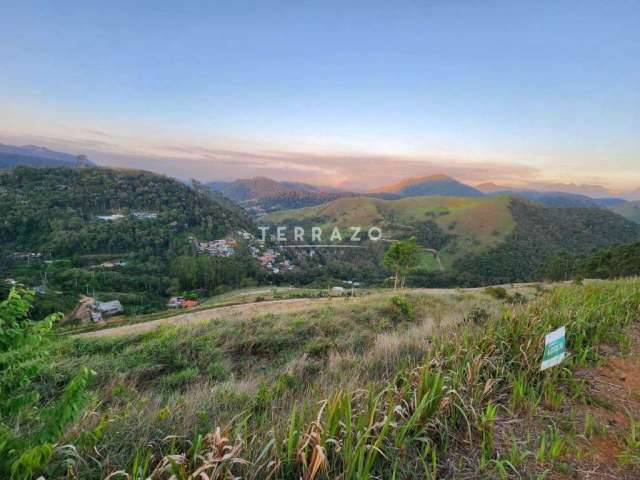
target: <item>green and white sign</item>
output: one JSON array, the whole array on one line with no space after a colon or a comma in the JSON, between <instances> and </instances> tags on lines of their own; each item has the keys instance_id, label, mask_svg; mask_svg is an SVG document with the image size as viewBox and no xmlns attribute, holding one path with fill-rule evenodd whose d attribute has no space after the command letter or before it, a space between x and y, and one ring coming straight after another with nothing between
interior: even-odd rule
<instances>
[{"instance_id":1,"label":"green and white sign","mask_svg":"<svg viewBox=\"0 0 640 480\"><path fill-rule=\"evenodd\" d=\"M542 363L541 366L541 371L557 365L561 363L564 359L566 350L565 347L565 328L564 326L550 333L545 336L545 345Z\"/></svg>"}]
</instances>

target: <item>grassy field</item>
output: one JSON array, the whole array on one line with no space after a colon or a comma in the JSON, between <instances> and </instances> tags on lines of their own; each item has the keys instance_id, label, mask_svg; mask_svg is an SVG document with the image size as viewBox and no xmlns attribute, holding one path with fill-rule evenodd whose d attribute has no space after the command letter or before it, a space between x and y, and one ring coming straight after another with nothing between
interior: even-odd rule
<instances>
[{"instance_id":1,"label":"grassy field","mask_svg":"<svg viewBox=\"0 0 640 480\"><path fill-rule=\"evenodd\" d=\"M93 405L67 433L66 443L75 445L73 450L57 448L50 477L70 471L79 478L147 478L155 469L154 478L184 478L202 468L210 478L387 478L582 478L577 473L596 457L620 478L639 478L640 450L637 434L640 389L631 389L617 426L605 423L607 416L621 411L622 391L602 392L594 379L612 355L626 354L620 362L640 358L633 331L640 312L640 280L629 280L549 287L529 286L518 293L504 289L428 293L424 291L382 292L355 299L335 298L307 311L218 319L188 327L160 328L144 335L93 340L68 338L58 342L53 362L38 386L45 399L81 365L95 370ZM565 324L570 354L561 367L545 372L539 371L544 334ZM617 451L602 460L589 450L597 441L617 445Z\"/></svg>"},{"instance_id":2,"label":"grassy field","mask_svg":"<svg viewBox=\"0 0 640 480\"><path fill-rule=\"evenodd\" d=\"M462 254L477 253L499 244L512 232L515 224L509 209L510 197L470 198L446 197L412 197L395 200L385 200L367 197L341 198L327 204L299 209L276 212L268 215L263 219L264 223L277 225L285 221L301 221L317 219L313 224L330 233L335 226L346 232L350 226L360 226L366 230L372 226L381 227L385 238L392 238L400 233L410 231L412 226L431 219L445 232L456 236L456 241L441 251L441 257L446 268ZM437 262L425 262L425 266L433 270L438 268Z\"/></svg>"},{"instance_id":3,"label":"grassy field","mask_svg":"<svg viewBox=\"0 0 640 480\"><path fill-rule=\"evenodd\" d=\"M315 298L328 294L327 290L312 289L292 287L255 287L239 289L210 297L202 300L198 306L187 309L179 308L159 311L150 314L107 317L105 322L77 325L64 325L59 329L59 333L75 334L112 328L124 325L130 325L181 316L213 309L258 302L302 298Z\"/></svg>"}]
</instances>

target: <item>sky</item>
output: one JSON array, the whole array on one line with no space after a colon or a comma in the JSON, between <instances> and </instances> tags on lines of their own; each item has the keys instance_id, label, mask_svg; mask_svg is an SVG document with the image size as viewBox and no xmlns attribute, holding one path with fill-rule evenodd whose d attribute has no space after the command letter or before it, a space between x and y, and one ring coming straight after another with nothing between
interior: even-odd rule
<instances>
[{"instance_id":1,"label":"sky","mask_svg":"<svg viewBox=\"0 0 640 480\"><path fill-rule=\"evenodd\" d=\"M0 143L31 144L82 154L104 165L147 169L183 178L222 180L261 176L365 189L391 183L406 177L445 173L470 183L603 185L614 192L640 189L640 0L520 1L300 1L123 1L95 2L62 0L34 2L0 2Z\"/></svg>"}]
</instances>

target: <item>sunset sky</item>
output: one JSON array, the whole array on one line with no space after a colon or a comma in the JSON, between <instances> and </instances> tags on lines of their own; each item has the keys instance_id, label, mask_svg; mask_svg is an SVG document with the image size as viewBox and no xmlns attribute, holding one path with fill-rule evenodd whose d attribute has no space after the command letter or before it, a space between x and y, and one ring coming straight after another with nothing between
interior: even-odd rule
<instances>
[{"instance_id":1,"label":"sunset sky","mask_svg":"<svg viewBox=\"0 0 640 480\"><path fill-rule=\"evenodd\" d=\"M184 178L227 179L259 175L363 189L397 181L404 177L446 172L472 184L487 181L518 186L528 182L600 184L616 191L640 189L640 1L592 1L348 1L176 2L168 1L28 1L0 3L0 142L14 144L33 143L73 153L84 153L101 164L149 169Z\"/></svg>"}]
</instances>

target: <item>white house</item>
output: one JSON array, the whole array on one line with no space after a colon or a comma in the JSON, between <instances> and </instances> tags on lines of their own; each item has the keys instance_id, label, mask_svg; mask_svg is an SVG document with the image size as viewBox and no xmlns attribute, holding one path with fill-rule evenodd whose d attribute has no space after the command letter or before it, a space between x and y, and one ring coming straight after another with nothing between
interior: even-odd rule
<instances>
[{"instance_id":1,"label":"white house","mask_svg":"<svg viewBox=\"0 0 640 480\"><path fill-rule=\"evenodd\" d=\"M96 217L100 220L107 221L116 221L121 219L124 218L124 215L118 214L114 214L110 215L99 215Z\"/></svg>"},{"instance_id":2,"label":"white house","mask_svg":"<svg viewBox=\"0 0 640 480\"><path fill-rule=\"evenodd\" d=\"M123 310L121 303L117 299L112 301L104 302L96 302L95 306L97 311L104 315L113 315L122 312Z\"/></svg>"},{"instance_id":3,"label":"white house","mask_svg":"<svg viewBox=\"0 0 640 480\"><path fill-rule=\"evenodd\" d=\"M136 211L134 211L133 214L134 218L139 220L143 220L156 219L158 216L158 214L154 212Z\"/></svg>"}]
</instances>

